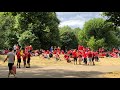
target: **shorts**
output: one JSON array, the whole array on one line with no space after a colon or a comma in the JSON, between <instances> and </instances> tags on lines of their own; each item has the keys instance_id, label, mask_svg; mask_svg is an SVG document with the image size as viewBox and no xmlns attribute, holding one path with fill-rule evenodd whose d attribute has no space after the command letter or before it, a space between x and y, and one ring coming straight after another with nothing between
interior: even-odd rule
<instances>
[{"instance_id":1,"label":"shorts","mask_svg":"<svg viewBox=\"0 0 120 90\"><path fill-rule=\"evenodd\" d=\"M21 59L17 59L19 60L16 62L21 63Z\"/></svg>"},{"instance_id":2,"label":"shorts","mask_svg":"<svg viewBox=\"0 0 120 90\"><path fill-rule=\"evenodd\" d=\"M84 63L87 64L87 58L84 58Z\"/></svg>"},{"instance_id":3,"label":"shorts","mask_svg":"<svg viewBox=\"0 0 120 90\"><path fill-rule=\"evenodd\" d=\"M96 58L92 57L92 61L94 61L94 59Z\"/></svg>"},{"instance_id":4,"label":"shorts","mask_svg":"<svg viewBox=\"0 0 120 90\"><path fill-rule=\"evenodd\" d=\"M12 68L14 64L15 63L8 63L9 70L12 70Z\"/></svg>"},{"instance_id":5,"label":"shorts","mask_svg":"<svg viewBox=\"0 0 120 90\"><path fill-rule=\"evenodd\" d=\"M92 60L92 58L87 58L87 62L91 62Z\"/></svg>"},{"instance_id":6,"label":"shorts","mask_svg":"<svg viewBox=\"0 0 120 90\"><path fill-rule=\"evenodd\" d=\"M99 60L99 58L97 57L95 57L95 60Z\"/></svg>"},{"instance_id":7,"label":"shorts","mask_svg":"<svg viewBox=\"0 0 120 90\"><path fill-rule=\"evenodd\" d=\"M28 58L27 61L27 63L30 63L30 58Z\"/></svg>"},{"instance_id":8,"label":"shorts","mask_svg":"<svg viewBox=\"0 0 120 90\"><path fill-rule=\"evenodd\" d=\"M77 57L76 58L75 56L74 61L77 61Z\"/></svg>"},{"instance_id":9,"label":"shorts","mask_svg":"<svg viewBox=\"0 0 120 90\"><path fill-rule=\"evenodd\" d=\"M24 64L26 64L26 60L23 60Z\"/></svg>"}]
</instances>

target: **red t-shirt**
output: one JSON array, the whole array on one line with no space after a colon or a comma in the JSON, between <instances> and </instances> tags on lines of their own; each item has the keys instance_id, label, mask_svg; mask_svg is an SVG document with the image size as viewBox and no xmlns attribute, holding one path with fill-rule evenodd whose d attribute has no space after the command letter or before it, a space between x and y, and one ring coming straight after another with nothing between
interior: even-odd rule
<instances>
[{"instance_id":1,"label":"red t-shirt","mask_svg":"<svg viewBox=\"0 0 120 90\"><path fill-rule=\"evenodd\" d=\"M95 56L98 57L98 52L94 52Z\"/></svg>"},{"instance_id":2,"label":"red t-shirt","mask_svg":"<svg viewBox=\"0 0 120 90\"><path fill-rule=\"evenodd\" d=\"M21 59L20 51L18 51L16 55L17 55L17 59Z\"/></svg>"},{"instance_id":3,"label":"red t-shirt","mask_svg":"<svg viewBox=\"0 0 120 90\"><path fill-rule=\"evenodd\" d=\"M22 55L24 61L25 59L26 61L26 54L25 53Z\"/></svg>"},{"instance_id":4,"label":"red t-shirt","mask_svg":"<svg viewBox=\"0 0 120 90\"><path fill-rule=\"evenodd\" d=\"M82 57L82 53L79 51L77 56L80 57Z\"/></svg>"},{"instance_id":5,"label":"red t-shirt","mask_svg":"<svg viewBox=\"0 0 120 90\"><path fill-rule=\"evenodd\" d=\"M90 51L88 51L88 55L87 53L88 58L92 58L92 52Z\"/></svg>"},{"instance_id":6,"label":"red t-shirt","mask_svg":"<svg viewBox=\"0 0 120 90\"><path fill-rule=\"evenodd\" d=\"M27 57L30 58L31 54L29 53L28 52Z\"/></svg>"},{"instance_id":7,"label":"red t-shirt","mask_svg":"<svg viewBox=\"0 0 120 90\"><path fill-rule=\"evenodd\" d=\"M80 46L79 44L78 49L79 50L83 50L83 46Z\"/></svg>"},{"instance_id":8,"label":"red t-shirt","mask_svg":"<svg viewBox=\"0 0 120 90\"><path fill-rule=\"evenodd\" d=\"M74 50L72 54L74 59L75 57L76 59L77 55L76 50L75 52Z\"/></svg>"}]
</instances>

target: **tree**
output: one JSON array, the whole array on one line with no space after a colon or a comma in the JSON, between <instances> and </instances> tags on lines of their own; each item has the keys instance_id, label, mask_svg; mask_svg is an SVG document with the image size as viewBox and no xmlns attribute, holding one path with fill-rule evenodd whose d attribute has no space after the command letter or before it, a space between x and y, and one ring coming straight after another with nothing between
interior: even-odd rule
<instances>
[{"instance_id":1,"label":"tree","mask_svg":"<svg viewBox=\"0 0 120 90\"><path fill-rule=\"evenodd\" d=\"M34 40L38 38L37 37L29 31L25 31L25 32L21 34L18 41L20 46L25 47L25 45L33 45L34 44Z\"/></svg>"},{"instance_id":2,"label":"tree","mask_svg":"<svg viewBox=\"0 0 120 90\"><path fill-rule=\"evenodd\" d=\"M108 22L112 22L114 26L120 26L120 12L104 12L103 15L106 16L107 16L107 20Z\"/></svg>"},{"instance_id":3,"label":"tree","mask_svg":"<svg viewBox=\"0 0 120 90\"><path fill-rule=\"evenodd\" d=\"M104 43L104 39L96 40L93 35L89 40L87 44L88 46L88 48L89 46L91 50L98 50L98 48L103 47L104 47L105 41Z\"/></svg>"},{"instance_id":4,"label":"tree","mask_svg":"<svg viewBox=\"0 0 120 90\"><path fill-rule=\"evenodd\" d=\"M116 37L116 33L115 35L116 32L114 27L111 22L105 22L105 20L101 18L94 18L86 22L85 23L83 29L83 30L85 34L84 34L86 38L87 43L91 37L94 36L95 39L98 40L103 39L105 43L105 47L107 48L111 48L115 46L116 46L116 42L118 42L117 38Z\"/></svg>"},{"instance_id":5,"label":"tree","mask_svg":"<svg viewBox=\"0 0 120 90\"><path fill-rule=\"evenodd\" d=\"M76 49L78 44L78 41L74 33L70 31L66 32L64 32L60 37L61 46L63 49L66 45L67 47L67 49Z\"/></svg>"},{"instance_id":6,"label":"tree","mask_svg":"<svg viewBox=\"0 0 120 90\"><path fill-rule=\"evenodd\" d=\"M19 34L18 36L27 30L28 31L32 32L38 39L37 38L38 44L38 45L41 44L40 46L42 47L40 48L47 49L51 46L56 45L58 45L59 39L59 32L58 27L59 21L57 17L55 12L12 12L12 15L16 17L16 24L15 26L18 30Z\"/></svg>"}]
</instances>

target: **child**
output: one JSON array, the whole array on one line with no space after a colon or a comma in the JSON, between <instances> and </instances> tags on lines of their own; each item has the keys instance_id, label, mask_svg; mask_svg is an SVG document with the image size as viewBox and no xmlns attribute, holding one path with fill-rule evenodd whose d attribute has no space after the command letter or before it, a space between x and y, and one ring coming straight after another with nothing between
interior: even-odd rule
<instances>
[{"instance_id":1,"label":"child","mask_svg":"<svg viewBox=\"0 0 120 90\"><path fill-rule=\"evenodd\" d=\"M20 50L17 50L16 56L17 54L17 69L19 67L20 69L21 57Z\"/></svg>"}]
</instances>

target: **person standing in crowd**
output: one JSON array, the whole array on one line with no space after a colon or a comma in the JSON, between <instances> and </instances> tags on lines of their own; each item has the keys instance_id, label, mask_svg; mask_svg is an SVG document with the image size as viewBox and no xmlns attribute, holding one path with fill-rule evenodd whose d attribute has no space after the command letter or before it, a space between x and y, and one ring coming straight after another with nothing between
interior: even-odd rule
<instances>
[{"instance_id":1,"label":"person standing in crowd","mask_svg":"<svg viewBox=\"0 0 120 90\"><path fill-rule=\"evenodd\" d=\"M92 59L93 56L91 51L88 51L87 56L87 65L91 65Z\"/></svg>"},{"instance_id":2,"label":"person standing in crowd","mask_svg":"<svg viewBox=\"0 0 120 90\"><path fill-rule=\"evenodd\" d=\"M20 50L17 50L17 54L16 52L17 58L17 69L18 67L21 68L20 66L21 60L21 55Z\"/></svg>"},{"instance_id":3,"label":"person standing in crowd","mask_svg":"<svg viewBox=\"0 0 120 90\"><path fill-rule=\"evenodd\" d=\"M52 54L53 52L53 46L51 46L50 51Z\"/></svg>"},{"instance_id":4,"label":"person standing in crowd","mask_svg":"<svg viewBox=\"0 0 120 90\"><path fill-rule=\"evenodd\" d=\"M8 77L9 79L10 74L13 74L16 79L15 72L13 71L13 67L15 60L15 55L12 51L12 48L9 49L10 52L7 53L7 56L5 60L4 59L4 63L7 59L8 60L8 64L9 70Z\"/></svg>"},{"instance_id":5,"label":"person standing in crowd","mask_svg":"<svg viewBox=\"0 0 120 90\"><path fill-rule=\"evenodd\" d=\"M13 47L14 51L15 55L16 53L16 43Z\"/></svg>"},{"instance_id":6,"label":"person standing in crowd","mask_svg":"<svg viewBox=\"0 0 120 90\"><path fill-rule=\"evenodd\" d=\"M30 68L30 64L31 56L30 51L28 51L27 58L27 63L28 67L25 68Z\"/></svg>"},{"instance_id":7,"label":"person standing in crowd","mask_svg":"<svg viewBox=\"0 0 120 90\"><path fill-rule=\"evenodd\" d=\"M72 53L72 55L74 59L74 65L77 64L77 57L76 48Z\"/></svg>"},{"instance_id":8,"label":"person standing in crowd","mask_svg":"<svg viewBox=\"0 0 120 90\"><path fill-rule=\"evenodd\" d=\"M29 47L30 54L31 53L32 55L32 53L33 48L31 44Z\"/></svg>"},{"instance_id":9,"label":"person standing in crowd","mask_svg":"<svg viewBox=\"0 0 120 90\"><path fill-rule=\"evenodd\" d=\"M79 50L77 54L79 63L81 66L82 58L82 54Z\"/></svg>"},{"instance_id":10,"label":"person standing in crowd","mask_svg":"<svg viewBox=\"0 0 120 90\"><path fill-rule=\"evenodd\" d=\"M24 66L25 68L26 66L26 54L24 50L22 55Z\"/></svg>"},{"instance_id":11,"label":"person standing in crowd","mask_svg":"<svg viewBox=\"0 0 120 90\"><path fill-rule=\"evenodd\" d=\"M82 54L84 55L82 55L84 60L85 65L87 65L87 52L83 51L83 53Z\"/></svg>"}]
</instances>

